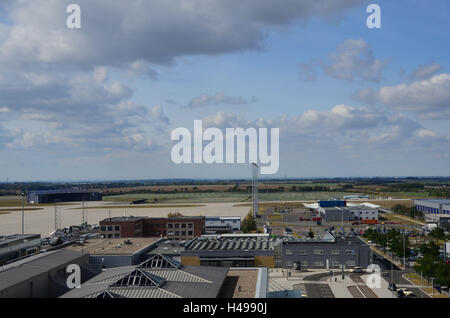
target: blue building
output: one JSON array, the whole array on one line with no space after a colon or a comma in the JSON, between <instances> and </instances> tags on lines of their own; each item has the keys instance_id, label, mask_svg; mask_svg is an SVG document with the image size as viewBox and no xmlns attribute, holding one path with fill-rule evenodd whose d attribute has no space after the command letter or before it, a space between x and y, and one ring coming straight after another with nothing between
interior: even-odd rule
<instances>
[{"instance_id":1,"label":"blue building","mask_svg":"<svg viewBox=\"0 0 450 318\"><path fill-rule=\"evenodd\" d=\"M422 212L425 214L446 214L450 215L450 199L423 199L419 200L414 200L414 205L416 209L417 210Z\"/></svg>"}]
</instances>

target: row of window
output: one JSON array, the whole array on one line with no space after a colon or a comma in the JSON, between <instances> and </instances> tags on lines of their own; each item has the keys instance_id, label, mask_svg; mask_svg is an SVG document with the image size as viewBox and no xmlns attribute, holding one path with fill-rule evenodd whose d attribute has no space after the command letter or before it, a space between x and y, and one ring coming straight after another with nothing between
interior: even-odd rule
<instances>
[{"instance_id":1,"label":"row of window","mask_svg":"<svg viewBox=\"0 0 450 318\"><path fill-rule=\"evenodd\" d=\"M326 252L322 249L314 249L313 251L312 249L312 254L317 255L324 255L325 253ZM357 252L353 249L348 249L344 251L344 254L349 255L355 255L356 253ZM334 249L329 251L331 255L340 255L341 251L338 249ZM308 255L310 252L310 250L299 250L298 254L303 255ZM294 252L291 250L286 250L286 255L294 255Z\"/></svg>"},{"instance_id":2,"label":"row of window","mask_svg":"<svg viewBox=\"0 0 450 318\"><path fill-rule=\"evenodd\" d=\"M168 236L180 236L180 232L181 234L181 236L187 236L185 235L191 236L193 235L193 231L169 231L168 234Z\"/></svg>"},{"instance_id":3,"label":"row of window","mask_svg":"<svg viewBox=\"0 0 450 318\"><path fill-rule=\"evenodd\" d=\"M310 267L308 266L317 267L323 267L326 265L326 261L322 260L317 260L310 263L307 261L301 261L300 263L301 267ZM341 265L339 260L330 260L329 265L331 268L340 267ZM348 266L352 267L356 266L356 260L348 260L344 262L345 266ZM288 267L293 267L294 263L292 261L288 261L287 264Z\"/></svg>"},{"instance_id":4,"label":"row of window","mask_svg":"<svg viewBox=\"0 0 450 318\"><path fill-rule=\"evenodd\" d=\"M120 226L101 226L101 231L107 231L105 230L112 231L120 231Z\"/></svg>"},{"instance_id":5,"label":"row of window","mask_svg":"<svg viewBox=\"0 0 450 318\"><path fill-rule=\"evenodd\" d=\"M185 224L187 223L173 223L175 224L171 223L168 223L167 226L169 229L176 228L174 229L183 228L193 228L193 224L191 223Z\"/></svg>"}]
</instances>

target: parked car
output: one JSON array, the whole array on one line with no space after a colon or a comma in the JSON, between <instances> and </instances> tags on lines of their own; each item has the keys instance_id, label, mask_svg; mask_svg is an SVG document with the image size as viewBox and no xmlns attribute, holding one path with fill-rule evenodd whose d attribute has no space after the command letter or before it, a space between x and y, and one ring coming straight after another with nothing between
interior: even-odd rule
<instances>
[{"instance_id":1,"label":"parked car","mask_svg":"<svg viewBox=\"0 0 450 318\"><path fill-rule=\"evenodd\" d=\"M405 288L401 288L400 290L399 288L397 292L401 291L404 295L406 297L410 297L414 296L414 293L412 291Z\"/></svg>"},{"instance_id":2,"label":"parked car","mask_svg":"<svg viewBox=\"0 0 450 318\"><path fill-rule=\"evenodd\" d=\"M354 273L362 273L365 271L360 267L355 267L353 270Z\"/></svg>"}]
</instances>

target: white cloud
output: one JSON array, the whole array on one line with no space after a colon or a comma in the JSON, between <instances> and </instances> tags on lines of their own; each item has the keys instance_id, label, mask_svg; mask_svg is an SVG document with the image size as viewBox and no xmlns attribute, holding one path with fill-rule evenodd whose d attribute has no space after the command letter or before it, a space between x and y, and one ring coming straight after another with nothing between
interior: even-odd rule
<instances>
[{"instance_id":1,"label":"white cloud","mask_svg":"<svg viewBox=\"0 0 450 318\"><path fill-rule=\"evenodd\" d=\"M331 61L331 64L326 64L324 68L327 74L332 77L341 80L346 80L351 81L358 78L367 81L378 82L381 80L383 71L387 64L387 62L375 58L372 51L367 43L363 40L359 40L349 39L340 44L335 52L330 54L329 57Z\"/></svg>"},{"instance_id":2,"label":"white cloud","mask_svg":"<svg viewBox=\"0 0 450 318\"><path fill-rule=\"evenodd\" d=\"M422 119L446 119L450 118L450 74L443 73L424 80L414 82L410 84L405 83L394 86L387 86L383 87L377 91L369 90L361 91L355 95L355 98L369 102L377 102L389 106L398 110L414 112Z\"/></svg>"}]
</instances>

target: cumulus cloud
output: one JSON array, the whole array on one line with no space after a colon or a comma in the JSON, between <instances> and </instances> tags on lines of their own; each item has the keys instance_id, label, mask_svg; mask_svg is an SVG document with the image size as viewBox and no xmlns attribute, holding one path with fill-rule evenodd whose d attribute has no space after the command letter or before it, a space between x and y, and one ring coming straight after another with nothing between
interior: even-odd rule
<instances>
[{"instance_id":1,"label":"cumulus cloud","mask_svg":"<svg viewBox=\"0 0 450 318\"><path fill-rule=\"evenodd\" d=\"M240 96L228 96L223 92L219 92L213 95L203 94L199 96L194 98L189 102L188 107L196 108L201 107L209 106L228 105L246 105L252 102L256 102L256 98L252 97L250 101Z\"/></svg>"},{"instance_id":2,"label":"cumulus cloud","mask_svg":"<svg viewBox=\"0 0 450 318\"><path fill-rule=\"evenodd\" d=\"M306 20L315 15L327 19L341 17L345 11L366 1L362 0L331 0L327 1L305 0L284 0L274 5L272 0L210 0L206 6L203 0L194 0L187 2L183 0L164 1L158 0L144 1L136 0L112 2L108 0L80 0L76 2L82 7L82 30L70 30L65 25L65 9L72 0L36 0L12 2L6 9L12 25L2 25L0 39L5 39L0 49L0 60L13 59L19 63L33 62L96 65L101 64L116 66L143 60L150 63L161 64L171 64L176 57L190 55L214 55L250 49L259 49L263 46L264 32L270 28L283 27L296 20Z\"/></svg>"},{"instance_id":3,"label":"cumulus cloud","mask_svg":"<svg viewBox=\"0 0 450 318\"><path fill-rule=\"evenodd\" d=\"M387 62L375 58L371 49L367 43L363 40L359 40L349 39L340 44L337 48L336 52L330 54L329 57L332 63L327 63L324 67L327 74L335 79L351 81L355 79L361 79L366 81L377 82L381 80Z\"/></svg>"},{"instance_id":4,"label":"cumulus cloud","mask_svg":"<svg viewBox=\"0 0 450 318\"><path fill-rule=\"evenodd\" d=\"M296 116L288 116L284 115L273 119L264 119L248 120L234 113L218 112L217 114L208 116L203 119L204 127L216 127L222 129L234 127L246 128L251 127L279 128L283 140L309 140L313 143L321 143L326 141L329 145L350 143L356 145L364 143L386 143L398 142L412 137L423 128L420 124L402 115L385 113L382 109L371 107L356 107L343 104L335 106L328 110L321 111L312 109L307 110Z\"/></svg>"},{"instance_id":5,"label":"cumulus cloud","mask_svg":"<svg viewBox=\"0 0 450 318\"><path fill-rule=\"evenodd\" d=\"M386 86L376 91L369 89L359 92L354 97L361 100L369 102L377 102L399 110L414 112L420 117L424 119L441 119L450 118L450 74L443 73L424 80L416 81L410 84L405 83L394 86Z\"/></svg>"},{"instance_id":6,"label":"cumulus cloud","mask_svg":"<svg viewBox=\"0 0 450 318\"><path fill-rule=\"evenodd\" d=\"M438 72L442 70L443 68L439 63L433 62L431 64L419 66L411 75L411 78L415 80L421 80L426 79L434 75Z\"/></svg>"}]
</instances>

